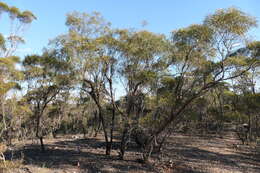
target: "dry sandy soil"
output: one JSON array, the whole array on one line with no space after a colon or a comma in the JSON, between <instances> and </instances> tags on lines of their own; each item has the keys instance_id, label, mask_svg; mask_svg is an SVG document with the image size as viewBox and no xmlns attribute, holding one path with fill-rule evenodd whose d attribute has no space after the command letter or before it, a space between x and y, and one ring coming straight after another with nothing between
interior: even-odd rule
<instances>
[{"instance_id":1,"label":"dry sandy soil","mask_svg":"<svg viewBox=\"0 0 260 173\"><path fill-rule=\"evenodd\" d=\"M23 158L23 164L19 169L11 170L2 172L19 173L128 173L141 173L154 172L177 173L181 172L202 173L260 173L260 156L254 147L245 146L239 145L239 142L235 136L234 132L230 132L222 135L192 135L177 133L172 135L165 146L163 153L153 156L149 165L137 161L142 157L135 147L129 148L124 161L118 159L118 153L116 149L120 143L115 143L111 156L104 155L105 151L105 147L103 139L101 135L94 137L85 139L81 138L76 139L71 136L63 136L56 139L48 139L45 141L47 150L45 153L40 152L37 145L31 145L27 144L26 147L14 147L14 150L6 153L7 158L19 159Z\"/></svg>"}]
</instances>

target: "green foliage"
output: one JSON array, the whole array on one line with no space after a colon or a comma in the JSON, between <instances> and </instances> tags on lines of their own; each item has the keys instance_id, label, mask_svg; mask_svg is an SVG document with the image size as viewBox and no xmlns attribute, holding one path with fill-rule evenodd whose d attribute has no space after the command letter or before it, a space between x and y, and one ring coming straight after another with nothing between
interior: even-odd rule
<instances>
[{"instance_id":1,"label":"green foliage","mask_svg":"<svg viewBox=\"0 0 260 173\"><path fill-rule=\"evenodd\" d=\"M250 51L251 51L252 55L252 57L256 57L259 61L260 59L260 42L259 41L256 41L249 43L247 46Z\"/></svg>"},{"instance_id":2,"label":"green foliage","mask_svg":"<svg viewBox=\"0 0 260 173\"><path fill-rule=\"evenodd\" d=\"M207 54L210 56L214 56L215 51L212 48L213 35L213 31L208 27L204 25L191 25L189 27L177 30L173 32L171 37L172 41L179 51L181 50L182 51L188 52L192 50L196 50L196 52L199 56L200 53L206 53L203 51L207 51Z\"/></svg>"},{"instance_id":3,"label":"green foliage","mask_svg":"<svg viewBox=\"0 0 260 173\"><path fill-rule=\"evenodd\" d=\"M11 35L6 37L6 39L0 32L0 95L1 99L6 95L9 90L14 89L19 89L18 81L23 79L23 74L18 70L16 66L19 62L19 57L13 56L13 54L19 43L24 43L24 40L15 32L16 33L11 33ZM36 18L30 11L26 11L22 12L16 7L10 7L6 4L2 2L0 2L0 14L4 13L8 13L10 18L12 22L16 19L22 24L18 27L16 28L12 28L10 29L14 31L18 31L24 27L22 26L30 23ZM0 104L3 104L3 99ZM10 25L13 26L17 26L15 25Z\"/></svg>"},{"instance_id":4,"label":"green foliage","mask_svg":"<svg viewBox=\"0 0 260 173\"><path fill-rule=\"evenodd\" d=\"M5 12L9 10L9 6L5 3L4 2L0 2L0 13L2 13L4 11Z\"/></svg>"},{"instance_id":5,"label":"green foliage","mask_svg":"<svg viewBox=\"0 0 260 173\"><path fill-rule=\"evenodd\" d=\"M0 59L0 78L2 79L0 82L0 96L2 96L7 93L10 89L19 88L18 85L19 84L15 81L21 80L23 78L23 74L17 70L15 66L18 61L19 63L19 58L15 56L11 56L13 57L1 58ZM6 78L8 75L9 79L7 81Z\"/></svg>"},{"instance_id":6,"label":"green foliage","mask_svg":"<svg viewBox=\"0 0 260 173\"><path fill-rule=\"evenodd\" d=\"M110 23L106 22L99 12L93 12L92 14L84 13L75 12L67 14L66 23L67 27L68 26L70 33L74 34L76 36L84 36L87 38L95 38L95 37L105 33L109 28Z\"/></svg>"},{"instance_id":7,"label":"green foliage","mask_svg":"<svg viewBox=\"0 0 260 173\"><path fill-rule=\"evenodd\" d=\"M5 49L5 41L4 37L0 32L0 47L1 49Z\"/></svg>"},{"instance_id":8,"label":"green foliage","mask_svg":"<svg viewBox=\"0 0 260 173\"><path fill-rule=\"evenodd\" d=\"M13 19L17 18L20 22L25 23L30 23L37 18L35 16L32 12L28 11L25 11L21 12L18 8L13 6L14 7L11 7L6 4L2 2L0 2L0 15L2 12L6 12L8 13L10 18Z\"/></svg>"},{"instance_id":9,"label":"green foliage","mask_svg":"<svg viewBox=\"0 0 260 173\"><path fill-rule=\"evenodd\" d=\"M31 12L29 11L24 11L18 15L17 18L23 23L31 23L32 21L37 19L35 15Z\"/></svg>"},{"instance_id":10,"label":"green foliage","mask_svg":"<svg viewBox=\"0 0 260 173\"><path fill-rule=\"evenodd\" d=\"M256 19L235 8L229 8L227 9L221 9L216 11L215 13L210 15L205 18L204 24L208 26L213 29L214 32L220 32L224 34L224 32L232 33L238 35L243 35L249 31L252 27L256 27L257 26L256 21Z\"/></svg>"},{"instance_id":11,"label":"green foliage","mask_svg":"<svg viewBox=\"0 0 260 173\"><path fill-rule=\"evenodd\" d=\"M164 48L165 42L164 38L165 39L163 35L159 35L146 31L142 31L134 33L128 32L130 33L124 33L128 35L123 36L128 38L121 38L124 39L119 41L123 41L123 45L120 46L123 52L127 52L127 57L128 55L129 60L136 61L135 59L137 56L139 60L143 62L147 62L152 59L156 56L160 56Z\"/></svg>"}]
</instances>

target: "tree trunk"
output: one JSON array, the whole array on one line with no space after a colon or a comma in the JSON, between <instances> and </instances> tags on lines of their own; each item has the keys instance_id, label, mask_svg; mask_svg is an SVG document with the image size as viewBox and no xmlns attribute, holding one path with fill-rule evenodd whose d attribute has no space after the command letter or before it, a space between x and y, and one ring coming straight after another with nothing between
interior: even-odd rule
<instances>
[{"instance_id":1,"label":"tree trunk","mask_svg":"<svg viewBox=\"0 0 260 173\"><path fill-rule=\"evenodd\" d=\"M120 150L120 159L124 160L124 156L127 144L128 136L127 138L128 132L128 126L125 126L121 139Z\"/></svg>"},{"instance_id":2,"label":"tree trunk","mask_svg":"<svg viewBox=\"0 0 260 173\"><path fill-rule=\"evenodd\" d=\"M39 137L41 147L41 151L44 152L45 152L45 147L43 141L43 137L41 137L43 136Z\"/></svg>"},{"instance_id":3,"label":"tree trunk","mask_svg":"<svg viewBox=\"0 0 260 173\"><path fill-rule=\"evenodd\" d=\"M40 127L41 121L40 123L41 119L42 113L43 112L39 113L40 111L37 110L35 114L37 118L36 131L36 137L40 140L40 144L41 146L40 147L42 152L46 151L45 150L44 144L43 141L43 135L41 134L39 134Z\"/></svg>"},{"instance_id":4,"label":"tree trunk","mask_svg":"<svg viewBox=\"0 0 260 173\"><path fill-rule=\"evenodd\" d=\"M107 151L109 151L109 154L106 155L110 155L110 153L113 143L113 136L115 121L115 107L113 103L112 117L110 131L110 141L107 148Z\"/></svg>"},{"instance_id":5,"label":"tree trunk","mask_svg":"<svg viewBox=\"0 0 260 173\"><path fill-rule=\"evenodd\" d=\"M106 145L106 155L110 155L111 151L111 150L112 144L111 146L112 143L111 142L107 142Z\"/></svg>"},{"instance_id":6,"label":"tree trunk","mask_svg":"<svg viewBox=\"0 0 260 173\"><path fill-rule=\"evenodd\" d=\"M52 133L53 138L55 139L57 137L56 130L53 130Z\"/></svg>"},{"instance_id":7,"label":"tree trunk","mask_svg":"<svg viewBox=\"0 0 260 173\"><path fill-rule=\"evenodd\" d=\"M154 146L154 142L151 142L151 143L147 145L147 149L145 145L145 147L142 155L143 157L143 161L144 163L148 163L149 161L149 159L153 151Z\"/></svg>"},{"instance_id":8,"label":"tree trunk","mask_svg":"<svg viewBox=\"0 0 260 173\"><path fill-rule=\"evenodd\" d=\"M2 114L3 118L4 130L8 129L7 128L5 114L5 107L3 102L2 105Z\"/></svg>"},{"instance_id":9,"label":"tree trunk","mask_svg":"<svg viewBox=\"0 0 260 173\"><path fill-rule=\"evenodd\" d=\"M250 122L252 122L251 118L252 120L251 113L247 114L249 115L249 120L248 125L249 127L248 132L248 136L247 134L248 139L247 142L251 142L252 140L252 123Z\"/></svg>"},{"instance_id":10,"label":"tree trunk","mask_svg":"<svg viewBox=\"0 0 260 173\"><path fill-rule=\"evenodd\" d=\"M101 120L99 116L98 118L97 112L96 110L94 114L95 118L94 119L98 121L94 122L96 121L93 122L93 126L91 134L92 134L92 133L94 129L94 136L95 138L100 130L101 122ZM98 122L97 123L97 124L94 123Z\"/></svg>"},{"instance_id":11,"label":"tree trunk","mask_svg":"<svg viewBox=\"0 0 260 173\"><path fill-rule=\"evenodd\" d=\"M83 131L83 136L85 140L87 132L87 131L85 127L84 126L82 127Z\"/></svg>"},{"instance_id":12,"label":"tree trunk","mask_svg":"<svg viewBox=\"0 0 260 173\"><path fill-rule=\"evenodd\" d=\"M110 155L111 146L110 146L107 133L106 127L103 115L102 109L99 105L99 118L100 118L103 129L104 134L105 138L106 146L106 155Z\"/></svg>"}]
</instances>

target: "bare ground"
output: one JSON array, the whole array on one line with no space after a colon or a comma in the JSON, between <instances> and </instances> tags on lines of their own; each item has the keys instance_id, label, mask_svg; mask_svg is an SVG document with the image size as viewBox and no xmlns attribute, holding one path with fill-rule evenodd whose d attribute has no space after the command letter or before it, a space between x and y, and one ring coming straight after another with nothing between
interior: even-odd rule
<instances>
[{"instance_id":1,"label":"bare ground","mask_svg":"<svg viewBox=\"0 0 260 173\"><path fill-rule=\"evenodd\" d=\"M19 173L113 173L144 173L151 172L180 173L184 172L199 173L260 173L260 156L254 147L244 146L240 145L233 131L223 135L191 135L176 133L171 136L164 148L163 152L159 155L153 155L150 164L142 164L137 161L142 157L136 148L129 148L124 161L118 159L118 154L117 149L120 143L116 142L110 156L105 156L105 145L101 134L96 137L85 139L81 138L75 139L70 136L63 136L56 139L49 139L45 140L47 149L45 153L40 152L37 145L30 145L27 143L26 147L21 147L17 144L12 151L8 151L6 155L8 159L22 159L23 163L19 169L14 169L10 171L5 170L2 172Z\"/></svg>"},{"instance_id":2,"label":"bare ground","mask_svg":"<svg viewBox=\"0 0 260 173\"><path fill-rule=\"evenodd\" d=\"M171 158L175 164L175 171L183 172L206 173L260 173L260 156L255 147L251 146L247 146L241 145L239 141L236 138L234 133L230 133L223 136L210 135L204 136L197 135L197 136L190 135L176 134L172 138L168 144L164 153L164 158Z\"/></svg>"}]
</instances>

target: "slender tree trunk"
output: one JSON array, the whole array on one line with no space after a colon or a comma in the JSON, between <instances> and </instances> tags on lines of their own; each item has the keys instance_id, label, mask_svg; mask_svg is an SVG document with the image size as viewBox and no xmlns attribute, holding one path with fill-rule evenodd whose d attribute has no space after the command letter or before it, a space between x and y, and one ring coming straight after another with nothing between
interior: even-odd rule
<instances>
[{"instance_id":1,"label":"slender tree trunk","mask_svg":"<svg viewBox=\"0 0 260 173\"><path fill-rule=\"evenodd\" d=\"M112 116L110 133L110 140L108 148L109 152L109 155L113 144L113 136L115 121L115 107L113 103L113 105Z\"/></svg>"},{"instance_id":2,"label":"slender tree trunk","mask_svg":"<svg viewBox=\"0 0 260 173\"><path fill-rule=\"evenodd\" d=\"M106 155L110 155L111 147L110 142L109 144L108 136L105 123L103 115L102 109L99 105L99 117L101 121L103 129L104 137L105 135L106 149Z\"/></svg>"},{"instance_id":3,"label":"slender tree trunk","mask_svg":"<svg viewBox=\"0 0 260 173\"><path fill-rule=\"evenodd\" d=\"M111 75L109 78L107 74L105 74L106 77L109 83L109 94L111 99L112 109L112 117L111 121L110 134L110 141L107 145L107 149L108 153L106 154L110 155L111 147L112 149L113 140L113 136L115 121L115 110L116 108L114 99L113 88L112 76L113 76L112 72L111 71Z\"/></svg>"},{"instance_id":4,"label":"slender tree trunk","mask_svg":"<svg viewBox=\"0 0 260 173\"><path fill-rule=\"evenodd\" d=\"M97 125L94 129L95 132L94 137L96 137L98 133L99 131L100 133L101 126L102 122L101 124L101 119L99 117L98 121L98 124Z\"/></svg>"},{"instance_id":5,"label":"slender tree trunk","mask_svg":"<svg viewBox=\"0 0 260 173\"><path fill-rule=\"evenodd\" d=\"M55 139L57 137L56 130L53 130L52 133L53 138Z\"/></svg>"},{"instance_id":6,"label":"slender tree trunk","mask_svg":"<svg viewBox=\"0 0 260 173\"><path fill-rule=\"evenodd\" d=\"M5 107L4 103L5 105L4 101L4 97L3 95L1 104L2 108L2 112L3 120L4 129L2 130L7 130L6 120L5 113Z\"/></svg>"},{"instance_id":7,"label":"slender tree trunk","mask_svg":"<svg viewBox=\"0 0 260 173\"><path fill-rule=\"evenodd\" d=\"M43 152L45 152L45 147L44 146L42 133L41 135L39 134L40 126L41 115L43 114L39 113L39 111L36 111L35 115L37 116L37 118L36 122L37 120L36 125L36 137L40 140L41 150Z\"/></svg>"},{"instance_id":8,"label":"slender tree trunk","mask_svg":"<svg viewBox=\"0 0 260 173\"><path fill-rule=\"evenodd\" d=\"M84 128L84 124L82 128L83 130L83 134L84 140L86 137L87 131L85 127Z\"/></svg>"},{"instance_id":9,"label":"slender tree trunk","mask_svg":"<svg viewBox=\"0 0 260 173\"><path fill-rule=\"evenodd\" d=\"M100 120L97 114L98 114L96 109L94 112L94 119L90 120L92 121L92 126L90 134L91 138L93 133L93 137L96 137L99 130L100 124Z\"/></svg>"},{"instance_id":10,"label":"slender tree trunk","mask_svg":"<svg viewBox=\"0 0 260 173\"><path fill-rule=\"evenodd\" d=\"M89 135L91 138L94 131L94 126L93 124Z\"/></svg>"},{"instance_id":11,"label":"slender tree trunk","mask_svg":"<svg viewBox=\"0 0 260 173\"><path fill-rule=\"evenodd\" d=\"M145 146L142 156L143 156L143 162L145 163L149 162L149 159L153 151L154 146L154 142L149 142L151 143L147 144L147 146Z\"/></svg>"},{"instance_id":12,"label":"slender tree trunk","mask_svg":"<svg viewBox=\"0 0 260 173\"><path fill-rule=\"evenodd\" d=\"M246 142L251 142L252 140L252 123L250 122L252 122L251 118L252 120L251 113L247 114L249 115L249 120L248 125L249 127L248 131L248 135L247 135L248 137L248 141Z\"/></svg>"},{"instance_id":13,"label":"slender tree trunk","mask_svg":"<svg viewBox=\"0 0 260 173\"><path fill-rule=\"evenodd\" d=\"M162 150L163 145L166 141L166 140L171 134L171 129L169 129L165 134L162 139L162 141L160 141L158 146L157 147L157 152L161 152ZM155 139L156 141L156 138Z\"/></svg>"},{"instance_id":14,"label":"slender tree trunk","mask_svg":"<svg viewBox=\"0 0 260 173\"><path fill-rule=\"evenodd\" d=\"M39 137L41 147L41 151L44 152L45 152L45 148L43 140L43 139L42 135L41 137Z\"/></svg>"},{"instance_id":15,"label":"slender tree trunk","mask_svg":"<svg viewBox=\"0 0 260 173\"><path fill-rule=\"evenodd\" d=\"M127 144L128 137L129 129L128 125L125 125L121 138L120 151L120 159L122 159L123 161L124 157L124 156Z\"/></svg>"}]
</instances>

